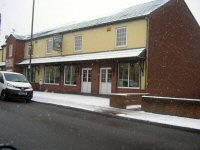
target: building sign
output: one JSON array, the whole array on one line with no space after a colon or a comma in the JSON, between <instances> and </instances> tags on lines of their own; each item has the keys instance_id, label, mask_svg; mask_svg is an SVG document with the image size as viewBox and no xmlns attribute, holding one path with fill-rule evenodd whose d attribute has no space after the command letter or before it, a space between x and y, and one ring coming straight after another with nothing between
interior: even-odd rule
<instances>
[{"instance_id":1,"label":"building sign","mask_svg":"<svg viewBox=\"0 0 200 150\"><path fill-rule=\"evenodd\" d=\"M54 35L53 43L54 49L54 50L61 51L62 49L62 45L63 35L61 34L58 34Z\"/></svg>"},{"instance_id":2,"label":"building sign","mask_svg":"<svg viewBox=\"0 0 200 150\"><path fill-rule=\"evenodd\" d=\"M13 59L6 59L6 65L5 63L6 67L7 68L13 67Z\"/></svg>"}]
</instances>

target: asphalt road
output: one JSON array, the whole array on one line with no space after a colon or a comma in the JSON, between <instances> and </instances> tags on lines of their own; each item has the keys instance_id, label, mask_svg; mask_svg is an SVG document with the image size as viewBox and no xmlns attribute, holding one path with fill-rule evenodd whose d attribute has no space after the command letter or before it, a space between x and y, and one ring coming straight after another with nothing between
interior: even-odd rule
<instances>
[{"instance_id":1,"label":"asphalt road","mask_svg":"<svg viewBox=\"0 0 200 150\"><path fill-rule=\"evenodd\" d=\"M6 102L0 101L0 143L9 143L15 146L20 150L144 150L200 150L200 134L184 131L151 125L146 124L135 121L124 120L88 112L58 106L36 103L33 102L28 104L16 102Z\"/></svg>"}]
</instances>

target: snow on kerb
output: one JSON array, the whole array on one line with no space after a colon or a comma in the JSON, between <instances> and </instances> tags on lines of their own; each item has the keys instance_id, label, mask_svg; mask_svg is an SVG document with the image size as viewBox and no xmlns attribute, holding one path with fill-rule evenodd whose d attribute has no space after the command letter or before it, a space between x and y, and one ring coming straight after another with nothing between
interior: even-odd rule
<instances>
[{"instance_id":1,"label":"snow on kerb","mask_svg":"<svg viewBox=\"0 0 200 150\"><path fill-rule=\"evenodd\" d=\"M160 99L174 100L185 101L191 101L200 102L200 99L193 99L181 98L167 97L151 96L142 96L143 98L147 98Z\"/></svg>"}]
</instances>

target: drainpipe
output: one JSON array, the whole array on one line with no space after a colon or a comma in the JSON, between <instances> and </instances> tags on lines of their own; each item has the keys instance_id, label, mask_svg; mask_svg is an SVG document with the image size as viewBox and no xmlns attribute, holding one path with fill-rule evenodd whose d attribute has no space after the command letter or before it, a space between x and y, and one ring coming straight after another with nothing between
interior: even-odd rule
<instances>
[{"instance_id":1,"label":"drainpipe","mask_svg":"<svg viewBox=\"0 0 200 150\"><path fill-rule=\"evenodd\" d=\"M148 56L149 42L149 36L150 36L149 32L150 28L149 30L149 23L150 25L149 20L149 16L146 16L145 18L147 22L147 30L146 34L147 32L146 37L147 35L146 42L146 65L144 66L146 66L145 81L145 87L147 90L148 84L148 58L149 60Z\"/></svg>"}]
</instances>

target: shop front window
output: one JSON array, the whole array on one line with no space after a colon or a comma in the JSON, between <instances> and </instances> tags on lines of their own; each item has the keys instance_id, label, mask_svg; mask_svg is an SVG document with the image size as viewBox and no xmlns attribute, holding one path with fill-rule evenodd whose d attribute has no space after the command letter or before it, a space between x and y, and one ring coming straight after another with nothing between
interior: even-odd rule
<instances>
[{"instance_id":1,"label":"shop front window","mask_svg":"<svg viewBox=\"0 0 200 150\"><path fill-rule=\"evenodd\" d=\"M59 84L60 80L60 67L58 66L46 66L45 69L45 80L44 78L45 83L54 84Z\"/></svg>"},{"instance_id":2,"label":"shop front window","mask_svg":"<svg viewBox=\"0 0 200 150\"><path fill-rule=\"evenodd\" d=\"M36 66L32 66L31 68L31 72L29 77L29 75L28 71L29 71L28 67L25 68L24 74L28 80L31 80L28 82L35 83L36 81ZM31 79L30 77L31 76Z\"/></svg>"},{"instance_id":3,"label":"shop front window","mask_svg":"<svg viewBox=\"0 0 200 150\"><path fill-rule=\"evenodd\" d=\"M118 81L118 87L129 87L127 88L135 87L139 87L139 84L140 68L138 63L121 63L119 64Z\"/></svg>"},{"instance_id":4,"label":"shop front window","mask_svg":"<svg viewBox=\"0 0 200 150\"><path fill-rule=\"evenodd\" d=\"M68 85L76 85L76 66L72 65L66 65L65 68L64 72L65 74L65 84Z\"/></svg>"}]
</instances>

